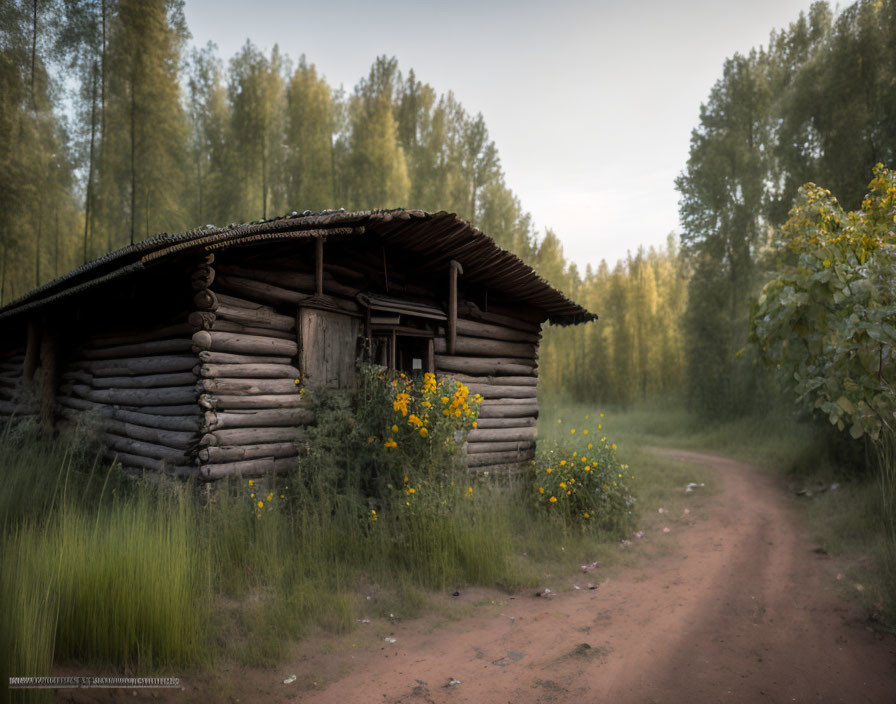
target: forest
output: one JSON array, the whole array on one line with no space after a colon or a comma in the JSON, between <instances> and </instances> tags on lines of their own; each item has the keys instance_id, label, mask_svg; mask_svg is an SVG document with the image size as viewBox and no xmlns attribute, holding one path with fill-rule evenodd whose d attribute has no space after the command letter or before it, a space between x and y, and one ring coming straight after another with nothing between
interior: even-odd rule
<instances>
[{"instance_id":1,"label":"forest","mask_svg":"<svg viewBox=\"0 0 896 704\"><path fill-rule=\"evenodd\" d=\"M814 182L830 190L847 209L859 208L876 163L893 165L896 139L896 2L862 0L837 13L827 2L817 2L785 28L772 31L766 45L729 58L699 113L687 160L678 179L681 229L660 249L634 247L625 260L584 267L565 258L560 233L538 228L507 182L482 114L471 115L450 91L441 92L386 55L378 58L350 93L333 88L304 54L295 60L276 46L266 55L249 40L236 55L223 59L214 45L191 49L181 0L15 0L0 15L0 157L6 167L0 175L0 302L7 303L34 287L108 251L160 232L265 219L298 209L406 207L456 212L533 266L542 276L601 317L599 324L546 331L541 375L547 393L620 405L667 398L713 417L737 416L766 404L775 385L748 341L751 302L779 264L773 244L803 183Z\"/></svg>"}]
</instances>

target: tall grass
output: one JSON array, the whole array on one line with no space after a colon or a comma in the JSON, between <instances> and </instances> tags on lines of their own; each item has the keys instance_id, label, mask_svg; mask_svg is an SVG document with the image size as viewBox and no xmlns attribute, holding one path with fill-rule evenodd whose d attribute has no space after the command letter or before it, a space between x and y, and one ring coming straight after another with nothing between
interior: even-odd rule
<instances>
[{"instance_id":1,"label":"tall grass","mask_svg":"<svg viewBox=\"0 0 896 704\"><path fill-rule=\"evenodd\" d=\"M214 488L128 479L99 460L90 443L75 435L50 441L17 429L0 438L0 454L5 458L4 490L0 496L1 599L9 608L3 626L12 649L1 660L11 675L47 675L61 662L90 663L103 670L141 674L183 673L186 667L209 667L222 658L248 665L272 665L284 657L295 639L318 627L336 633L350 630L360 617L413 616L425 602L429 590L450 590L475 584L511 590L534 585L587 559L611 563L619 558L619 535L554 522L534 507L527 477L506 481L478 480L439 466L417 473L413 496L406 485L394 488L394 500L375 503L350 486L309 480L334 474L334 467L311 466L287 479L219 482ZM691 477L631 448L626 458L638 475L636 491L645 495L647 508ZM553 418L544 418L541 429L547 438ZM581 409L563 407L560 414L570 417ZM559 437L545 445L562 445Z\"/></svg>"}]
</instances>

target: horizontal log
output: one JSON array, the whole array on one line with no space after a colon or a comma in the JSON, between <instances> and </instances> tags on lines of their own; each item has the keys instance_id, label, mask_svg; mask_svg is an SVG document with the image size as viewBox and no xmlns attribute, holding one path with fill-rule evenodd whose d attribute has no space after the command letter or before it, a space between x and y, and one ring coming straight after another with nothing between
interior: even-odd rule
<instances>
[{"instance_id":1,"label":"horizontal log","mask_svg":"<svg viewBox=\"0 0 896 704\"><path fill-rule=\"evenodd\" d=\"M209 266L201 266L192 272L191 277L190 275L191 286L194 291L205 289L210 287L214 281L215 275L215 270Z\"/></svg>"},{"instance_id":2,"label":"horizontal log","mask_svg":"<svg viewBox=\"0 0 896 704\"><path fill-rule=\"evenodd\" d=\"M191 415L171 416L143 413L121 409L114 409L111 414L114 419L124 422L158 429L198 433L201 422L201 416L199 406L193 406L195 412Z\"/></svg>"},{"instance_id":3,"label":"horizontal log","mask_svg":"<svg viewBox=\"0 0 896 704\"><path fill-rule=\"evenodd\" d=\"M281 315L275 312L272 308L264 307L253 309L228 305L220 304L215 314L218 318L223 318L238 323L255 327L268 328L285 331L294 331L296 327L296 321L294 316Z\"/></svg>"},{"instance_id":4,"label":"horizontal log","mask_svg":"<svg viewBox=\"0 0 896 704\"><path fill-rule=\"evenodd\" d=\"M199 440L196 432L172 430L153 427L126 422L116 419L112 413L101 413L98 423L100 429L130 439L144 441L186 451L195 446ZM63 406L58 409L61 416L70 420L77 420L82 417L84 412Z\"/></svg>"},{"instance_id":5,"label":"horizontal log","mask_svg":"<svg viewBox=\"0 0 896 704\"><path fill-rule=\"evenodd\" d=\"M39 410L37 402L33 400L29 401L18 401L0 400L0 415L13 416L24 416L36 414Z\"/></svg>"},{"instance_id":6,"label":"horizontal log","mask_svg":"<svg viewBox=\"0 0 896 704\"><path fill-rule=\"evenodd\" d=\"M295 457L298 453L295 443L289 442L283 443L261 444L242 446L213 446L202 448L198 454L199 460L204 463L226 463L266 457L278 458Z\"/></svg>"},{"instance_id":7,"label":"horizontal log","mask_svg":"<svg viewBox=\"0 0 896 704\"><path fill-rule=\"evenodd\" d=\"M198 474L198 468L188 465L173 465L162 460L141 456L119 451L110 448L104 451L104 456L111 461L118 461L123 467L147 470L159 473L169 473L179 478L185 479Z\"/></svg>"},{"instance_id":8,"label":"horizontal log","mask_svg":"<svg viewBox=\"0 0 896 704\"><path fill-rule=\"evenodd\" d=\"M23 367L23 362L7 362L9 361L0 363L0 371L16 373L21 374Z\"/></svg>"},{"instance_id":9,"label":"horizontal log","mask_svg":"<svg viewBox=\"0 0 896 704\"><path fill-rule=\"evenodd\" d=\"M292 458L261 458L238 462L201 465L198 475L207 480L218 480L229 476L246 477L259 477L271 474L287 472L295 467L296 461Z\"/></svg>"},{"instance_id":10,"label":"horizontal log","mask_svg":"<svg viewBox=\"0 0 896 704\"><path fill-rule=\"evenodd\" d=\"M485 418L479 417L477 420L477 427L482 429L501 428L510 428L534 426L537 422L536 418L532 417L506 418Z\"/></svg>"},{"instance_id":11,"label":"horizontal log","mask_svg":"<svg viewBox=\"0 0 896 704\"><path fill-rule=\"evenodd\" d=\"M218 268L220 273L272 284L296 291L312 294L316 291L315 274L291 270L273 269L256 269L243 267L235 265L222 265ZM355 287L344 285L325 273L323 284L323 292L328 295L341 295L352 299L362 290Z\"/></svg>"},{"instance_id":12,"label":"horizontal log","mask_svg":"<svg viewBox=\"0 0 896 704\"><path fill-rule=\"evenodd\" d=\"M111 377L93 377L84 372L65 373L62 378L76 377L81 378L88 375L87 385L97 389L111 388L134 389L143 389L163 387L188 386L197 382L197 375L190 371L173 373Z\"/></svg>"},{"instance_id":13,"label":"horizontal log","mask_svg":"<svg viewBox=\"0 0 896 704\"><path fill-rule=\"evenodd\" d=\"M284 408L282 409L270 409L242 412L231 412L209 411L204 414L204 429L208 431L235 428L258 428L308 425L314 421L314 415L311 410L304 408Z\"/></svg>"},{"instance_id":14,"label":"horizontal log","mask_svg":"<svg viewBox=\"0 0 896 704\"><path fill-rule=\"evenodd\" d=\"M496 406L513 406L537 404L536 400L529 398L508 398L490 398L483 401L483 405Z\"/></svg>"},{"instance_id":15,"label":"horizontal log","mask_svg":"<svg viewBox=\"0 0 896 704\"><path fill-rule=\"evenodd\" d=\"M481 310L473 304L467 303L458 305L458 311L461 316L486 323L495 324L531 333L539 333L541 328L541 323L529 322L510 315L490 311L488 312Z\"/></svg>"},{"instance_id":16,"label":"horizontal log","mask_svg":"<svg viewBox=\"0 0 896 704\"><path fill-rule=\"evenodd\" d=\"M479 419L496 418L505 418L538 417L538 404L516 405L490 405L484 402L480 405L478 416Z\"/></svg>"},{"instance_id":17,"label":"horizontal log","mask_svg":"<svg viewBox=\"0 0 896 704\"><path fill-rule=\"evenodd\" d=\"M532 459L535 455L535 450L533 448L525 450L515 451L484 453L467 455L467 468L477 468L486 466L515 465Z\"/></svg>"},{"instance_id":18,"label":"horizontal log","mask_svg":"<svg viewBox=\"0 0 896 704\"><path fill-rule=\"evenodd\" d=\"M435 360L436 369L438 373L463 373L471 375L506 375L511 376L536 375L535 361L519 358L485 358L436 355Z\"/></svg>"},{"instance_id":19,"label":"horizontal log","mask_svg":"<svg viewBox=\"0 0 896 704\"><path fill-rule=\"evenodd\" d=\"M197 351L211 351L241 354L283 356L292 357L296 356L298 350L296 341L253 335L243 335L235 333L207 331L202 330L195 333L192 337L192 342Z\"/></svg>"},{"instance_id":20,"label":"horizontal log","mask_svg":"<svg viewBox=\"0 0 896 704\"><path fill-rule=\"evenodd\" d=\"M251 379L225 378L211 379L201 379L197 384L197 389L203 393L228 395L233 394L257 395L270 394L298 394L299 388L295 378Z\"/></svg>"},{"instance_id":21,"label":"horizontal log","mask_svg":"<svg viewBox=\"0 0 896 704\"><path fill-rule=\"evenodd\" d=\"M267 303L297 305L311 296L293 290L247 278L221 274L218 279L221 287L228 291L262 301ZM335 297L330 297L332 303L339 308L348 312L358 313L360 309L358 304L353 301Z\"/></svg>"},{"instance_id":22,"label":"horizontal log","mask_svg":"<svg viewBox=\"0 0 896 704\"><path fill-rule=\"evenodd\" d=\"M493 452L502 452L526 450L535 447L535 442L531 440L527 441L520 441L516 442L510 441L484 442L467 443L467 454L479 454Z\"/></svg>"},{"instance_id":23,"label":"horizontal log","mask_svg":"<svg viewBox=\"0 0 896 704\"><path fill-rule=\"evenodd\" d=\"M518 441L533 440L536 435L536 427L532 426L530 427L498 429L481 429L477 428L470 431L467 435L467 442L472 443L477 442Z\"/></svg>"},{"instance_id":24,"label":"horizontal log","mask_svg":"<svg viewBox=\"0 0 896 704\"><path fill-rule=\"evenodd\" d=\"M539 343L540 335L534 332L527 332L499 325L461 318L457 319L457 330L458 334L474 337L515 342Z\"/></svg>"},{"instance_id":25,"label":"horizontal log","mask_svg":"<svg viewBox=\"0 0 896 704\"><path fill-rule=\"evenodd\" d=\"M309 408L310 402L302 396L294 392L289 394L244 395L238 394L202 394L199 398L200 407L210 410L279 409Z\"/></svg>"},{"instance_id":26,"label":"horizontal log","mask_svg":"<svg viewBox=\"0 0 896 704\"><path fill-rule=\"evenodd\" d=\"M202 329L207 330L211 329L212 326L217 318L216 313L211 311L195 311L189 314L188 321L192 328L191 333L196 330Z\"/></svg>"},{"instance_id":27,"label":"horizontal log","mask_svg":"<svg viewBox=\"0 0 896 704\"><path fill-rule=\"evenodd\" d=\"M500 386L523 386L536 387L538 383L538 377L533 375L519 376L476 376L465 374L454 374L449 375L465 384L474 384Z\"/></svg>"},{"instance_id":28,"label":"horizontal log","mask_svg":"<svg viewBox=\"0 0 896 704\"><path fill-rule=\"evenodd\" d=\"M183 465L188 464L185 452L182 450L154 443L129 438L105 430L102 434L103 441L112 449L134 455L164 460L174 465Z\"/></svg>"},{"instance_id":29,"label":"horizontal log","mask_svg":"<svg viewBox=\"0 0 896 704\"><path fill-rule=\"evenodd\" d=\"M87 339L86 346L92 349L134 344L152 341L176 338L188 338L192 333L192 327L187 321L159 327L143 328L135 330L123 331L112 333L105 333L92 335Z\"/></svg>"},{"instance_id":30,"label":"horizontal log","mask_svg":"<svg viewBox=\"0 0 896 704\"><path fill-rule=\"evenodd\" d=\"M220 319L216 319L208 329L215 331L237 333L247 335L252 335L289 340L296 340L296 333L269 328L248 326L228 320Z\"/></svg>"},{"instance_id":31,"label":"horizontal log","mask_svg":"<svg viewBox=\"0 0 896 704\"><path fill-rule=\"evenodd\" d=\"M94 389L86 385L76 384L70 388L73 394L82 398L99 403L141 407L146 406L162 406L186 404L195 401L197 394L193 386L163 388L141 389Z\"/></svg>"},{"instance_id":32,"label":"horizontal log","mask_svg":"<svg viewBox=\"0 0 896 704\"><path fill-rule=\"evenodd\" d=\"M20 375L14 376L0 376L0 386L11 387L18 387L22 383L22 379Z\"/></svg>"},{"instance_id":33,"label":"horizontal log","mask_svg":"<svg viewBox=\"0 0 896 704\"><path fill-rule=\"evenodd\" d=\"M218 430L203 435L200 444L204 446L247 446L257 444L277 444L286 442L297 443L304 437L304 431L290 425L281 427L243 427Z\"/></svg>"},{"instance_id":34,"label":"horizontal log","mask_svg":"<svg viewBox=\"0 0 896 704\"><path fill-rule=\"evenodd\" d=\"M270 364L260 363L258 364L203 364L199 370L203 378L211 378L259 379L264 378L293 380L300 377L300 372L296 367L286 364Z\"/></svg>"},{"instance_id":35,"label":"horizontal log","mask_svg":"<svg viewBox=\"0 0 896 704\"><path fill-rule=\"evenodd\" d=\"M262 303L255 301L219 292L215 292L218 299L219 305L225 305L240 308L245 308L251 310L260 310L265 309L273 312L274 309Z\"/></svg>"},{"instance_id":36,"label":"horizontal log","mask_svg":"<svg viewBox=\"0 0 896 704\"><path fill-rule=\"evenodd\" d=\"M455 344L455 354L460 355L506 357L519 357L534 360L536 356L536 345L529 343L509 342L505 341L471 337L458 335ZM444 338L436 337L434 341L435 354L447 354L447 343Z\"/></svg>"},{"instance_id":37,"label":"horizontal log","mask_svg":"<svg viewBox=\"0 0 896 704\"><path fill-rule=\"evenodd\" d=\"M163 354L158 356L124 358L112 360L81 360L68 365L73 369L85 370L95 377L135 376L149 374L172 373L192 370L197 362L197 357L193 355L167 355Z\"/></svg>"},{"instance_id":38,"label":"horizontal log","mask_svg":"<svg viewBox=\"0 0 896 704\"><path fill-rule=\"evenodd\" d=\"M201 410L195 401L187 404L155 405L146 407L137 405L124 405L123 410L144 413L150 412L154 415L177 416L189 416L194 414L201 413Z\"/></svg>"},{"instance_id":39,"label":"horizontal log","mask_svg":"<svg viewBox=\"0 0 896 704\"><path fill-rule=\"evenodd\" d=\"M268 364L291 365L292 358L287 356L279 357L274 357L259 355L245 355L222 352L201 351L198 355L199 359L203 364L220 364L224 365L235 364Z\"/></svg>"},{"instance_id":40,"label":"horizontal log","mask_svg":"<svg viewBox=\"0 0 896 704\"><path fill-rule=\"evenodd\" d=\"M192 347L191 341L188 337L153 341L95 349L81 349L81 356L86 359L96 360L105 359L105 360L129 357L162 355L166 354L189 353Z\"/></svg>"},{"instance_id":41,"label":"horizontal log","mask_svg":"<svg viewBox=\"0 0 896 704\"><path fill-rule=\"evenodd\" d=\"M493 398L536 399L538 394L536 386L501 386L486 384L471 383L467 385L471 394L478 394L487 399Z\"/></svg>"},{"instance_id":42,"label":"horizontal log","mask_svg":"<svg viewBox=\"0 0 896 704\"><path fill-rule=\"evenodd\" d=\"M196 292L193 298L193 302L197 309L205 311L215 311L219 305L219 301L215 293L209 289L205 288Z\"/></svg>"}]
</instances>

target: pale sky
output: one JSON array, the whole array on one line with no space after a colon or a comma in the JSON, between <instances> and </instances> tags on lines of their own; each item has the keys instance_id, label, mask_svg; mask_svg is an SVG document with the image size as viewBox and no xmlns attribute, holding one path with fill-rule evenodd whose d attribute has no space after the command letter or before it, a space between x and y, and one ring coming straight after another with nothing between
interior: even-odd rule
<instances>
[{"instance_id":1,"label":"pale sky","mask_svg":"<svg viewBox=\"0 0 896 704\"><path fill-rule=\"evenodd\" d=\"M567 257L583 267L607 259L611 264L640 245L661 245L670 231L679 231L674 179L686 165L691 131L727 56L766 44L772 29L785 27L810 7L810 0L595 1L457 0L453 2L334 0L311 2L279 0L186 0L186 18L196 46L214 40L226 62L249 38L267 53L275 43L294 60L304 53L332 85L350 92L378 55L396 56L403 74L410 70L440 93L452 90L470 114L481 112L499 151L507 184L516 193L542 233L547 226L559 234Z\"/></svg>"}]
</instances>

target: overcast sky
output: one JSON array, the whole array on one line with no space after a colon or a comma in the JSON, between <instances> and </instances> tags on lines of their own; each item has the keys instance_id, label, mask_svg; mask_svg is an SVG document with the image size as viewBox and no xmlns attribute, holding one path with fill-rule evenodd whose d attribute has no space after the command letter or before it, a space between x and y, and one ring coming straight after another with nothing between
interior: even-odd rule
<instances>
[{"instance_id":1,"label":"overcast sky","mask_svg":"<svg viewBox=\"0 0 896 704\"><path fill-rule=\"evenodd\" d=\"M441 92L453 91L471 115L481 111L500 153L507 183L517 194L541 231L550 226L559 235L567 256L582 267L606 259L612 263L640 245L662 244L670 231L678 231L676 177L685 166L691 130L697 125L699 107L720 75L724 58L767 43L771 29L785 27L810 6L810 0L577 1L485 0L423 1L332 0L313 2L278 0L186 0L186 17L195 45L216 42L225 61L249 38L267 52L275 43L295 60L303 52L333 86L351 90L379 54L395 55L404 74L413 67L418 78Z\"/></svg>"}]
</instances>

